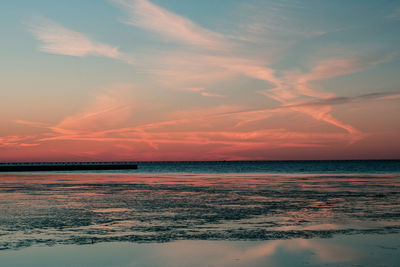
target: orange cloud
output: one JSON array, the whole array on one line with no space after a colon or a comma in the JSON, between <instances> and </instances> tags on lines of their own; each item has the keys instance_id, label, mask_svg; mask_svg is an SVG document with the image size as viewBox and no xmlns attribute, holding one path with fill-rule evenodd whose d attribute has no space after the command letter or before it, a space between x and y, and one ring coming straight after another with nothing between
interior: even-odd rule
<instances>
[{"instance_id":1,"label":"orange cloud","mask_svg":"<svg viewBox=\"0 0 400 267\"><path fill-rule=\"evenodd\" d=\"M132 107L128 105L122 95L118 95L119 92L112 92L105 93L98 95L88 107L84 111L79 114L67 117L55 126L50 127L53 131L64 134L74 134L86 132L92 132L101 131L115 127L126 121L132 115Z\"/></svg>"}]
</instances>

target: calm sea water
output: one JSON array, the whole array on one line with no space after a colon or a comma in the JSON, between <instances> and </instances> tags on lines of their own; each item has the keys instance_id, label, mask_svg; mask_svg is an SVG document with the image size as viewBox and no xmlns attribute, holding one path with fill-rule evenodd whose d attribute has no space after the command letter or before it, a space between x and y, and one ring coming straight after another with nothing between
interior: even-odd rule
<instances>
[{"instance_id":1,"label":"calm sea water","mask_svg":"<svg viewBox=\"0 0 400 267\"><path fill-rule=\"evenodd\" d=\"M139 170L84 172L0 173L0 266L49 266L207 266L290 266L307 265L350 266L356 264L383 263L387 266L395 266L400 259L400 161L280 161L276 162L196 162L138 163ZM90 255L96 255L100 250L103 256L95 260ZM48 259L36 255L59 255Z\"/></svg>"},{"instance_id":2,"label":"calm sea water","mask_svg":"<svg viewBox=\"0 0 400 267\"><path fill-rule=\"evenodd\" d=\"M284 173L354 173L400 173L400 160L370 160L366 161L358 160L351 160L347 161L237 161L215 162L138 162L138 170L133 171L140 173Z\"/></svg>"},{"instance_id":3,"label":"calm sea water","mask_svg":"<svg viewBox=\"0 0 400 267\"><path fill-rule=\"evenodd\" d=\"M91 170L87 171L79 171L85 173L151 173L181 173L213 173L217 174L248 173L293 174L298 173L307 173L311 174L326 173L341 173L345 174L368 173L374 174L385 173L400 173L400 160L335 160L331 161L327 160L319 161L315 160L313 161L188 161L166 162L135 162L138 166L138 170L121 170L95 171ZM64 174L69 171L63 171Z\"/></svg>"}]
</instances>

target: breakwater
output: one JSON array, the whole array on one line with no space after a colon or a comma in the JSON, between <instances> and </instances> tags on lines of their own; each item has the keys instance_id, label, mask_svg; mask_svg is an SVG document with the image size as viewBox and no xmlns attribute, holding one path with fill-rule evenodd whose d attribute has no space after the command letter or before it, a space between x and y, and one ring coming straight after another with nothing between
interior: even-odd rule
<instances>
[{"instance_id":1,"label":"breakwater","mask_svg":"<svg viewBox=\"0 0 400 267\"><path fill-rule=\"evenodd\" d=\"M92 170L116 170L137 169L137 164L130 162L23 162L21 163L0 163L0 172L8 172L41 171L69 171Z\"/></svg>"}]
</instances>

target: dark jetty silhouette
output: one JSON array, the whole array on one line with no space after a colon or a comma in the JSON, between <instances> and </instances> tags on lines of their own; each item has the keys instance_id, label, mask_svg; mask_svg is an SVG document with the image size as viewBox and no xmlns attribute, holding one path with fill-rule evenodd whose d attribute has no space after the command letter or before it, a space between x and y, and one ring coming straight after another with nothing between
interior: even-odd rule
<instances>
[{"instance_id":1,"label":"dark jetty silhouette","mask_svg":"<svg viewBox=\"0 0 400 267\"><path fill-rule=\"evenodd\" d=\"M6 172L43 171L69 171L92 170L119 170L136 169L138 168L137 164L130 162L25 162L21 163L0 163L0 172Z\"/></svg>"}]
</instances>

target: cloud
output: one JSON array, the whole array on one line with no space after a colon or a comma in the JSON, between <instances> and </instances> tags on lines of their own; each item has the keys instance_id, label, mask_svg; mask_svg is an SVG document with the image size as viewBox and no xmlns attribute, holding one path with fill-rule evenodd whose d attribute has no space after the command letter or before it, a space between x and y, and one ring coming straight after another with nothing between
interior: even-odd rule
<instances>
[{"instance_id":1,"label":"cloud","mask_svg":"<svg viewBox=\"0 0 400 267\"><path fill-rule=\"evenodd\" d=\"M207 92L201 92L201 95L207 97L223 98L224 98L227 96L219 94L218 94Z\"/></svg>"},{"instance_id":2,"label":"cloud","mask_svg":"<svg viewBox=\"0 0 400 267\"><path fill-rule=\"evenodd\" d=\"M336 119L329 113L331 110L331 106L365 102L366 101L374 101L395 100L400 98L400 94L392 93L371 93L369 94L365 94L353 97L333 97L322 99L317 99L284 105L282 106L288 108L302 112L308 114L318 120L324 121L328 123L336 126L343 129L353 135L350 140L350 144L356 142L366 136L354 127L348 124L346 124Z\"/></svg>"},{"instance_id":3,"label":"cloud","mask_svg":"<svg viewBox=\"0 0 400 267\"><path fill-rule=\"evenodd\" d=\"M130 143L145 143L157 150L162 146L170 145L174 144L179 145L191 145L200 146L216 145L225 147L224 151L240 150L252 148L257 149L264 147L269 149L283 147L325 147L327 142L332 142L348 139L348 134L328 133L312 133L292 132L281 129L260 130L248 131L239 131L235 132L231 131L187 131L183 132L179 131L169 131L153 132L155 131L142 132L135 129L124 129L124 132L118 132L109 131L107 135L96 133L87 133L60 135L41 139L40 142L62 140L83 141L108 142L125 144ZM208 149L214 150L210 146Z\"/></svg>"},{"instance_id":4,"label":"cloud","mask_svg":"<svg viewBox=\"0 0 400 267\"><path fill-rule=\"evenodd\" d=\"M160 155L171 155L171 146L176 151L183 149L201 147L205 149L215 158L229 158L234 159L236 155L240 155L246 151L257 151L261 149L294 148L324 148L350 140L354 142L356 137L363 136L351 126L339 122L330 115L330 101L339 101L328 99L321 99L321 103L311 102L310 107L316 105L320 109L313 109L313 112L308 111L307 103L298 103L298 106L283 106L271 109L245 110L239 106L219 106L213 109L199 109L187 110L170 114L171 118L175 119L127 127L127 121L132 114L132 109L125 104L126 97L117 90L103 93L99 95L80 113L67 117L53 127L43 127L51 131L40 134L35 138L17 137L9 137L2 140L7 147L21 147L27 144L31 145L67 141L72 141L77 144L89 144L93 142L101 142L106 147L118 145L132 147L132 153L138 153L136 148L143 145L150 147ZM305 132L283 129L265 129L246 127L234 127L238 121L264 119L273 114L290 111L298 108L304 113L308 112L318 120L324 120L347 130L349 133L331 132ZM354 101L387 100L389 94L376 93L350 98L348 102L342 101L342 105ZM24 124L39 127L41 123L31 123L24 121L17 121ZM250 159L253 157L243 156L240 159ZM211 127L205 128L204 123ZM315 110L321 110L318 115ZM99 153L104 150L98 149Z\"/></svg>"},{"instance_id":5,"label":"cloud","mask_svg":"<svg viewBox=\"0 0 400 267\"><path fill-rule=\"evenodd\" d=\"M392 11L388 16L387 14L387 18L393 20L400 20L400 7L398 7Z\"/></svg>"},{"instance_id":6,"label":"cloud","mask_svg":"<svg viewBox=\"0 0 400 267\"><path fill-rule=\"evenodd\" d=\"M334 57L325 59L318 62L316 64L309 72L299 77L298 82L301 83L318 80L327 79L339 76L341 76L353 73L369 68L378 64L386 62L393 59L395 55L391 54L383 55L378 56L372 55L364 57L350 57L352 58Z\"/></svg>"},{"instance_id":7,"label":"cloud","mask_svg":"<svg viewBox=\"0 0 400 267\"><path fill-rule=\"evenodd\" d=\"M344 123L335 118L330 114L331 108L330 106L322 106L318 107L312 106L300 106L296 107L291 107L292 110L301 112L310 116L317 120L326 122L327 123L343 129L347 131L349 133L353 135L351 139L350 138L350 143L353 143L361 139L363 135L362 136L361 132L351 125L347 124Z\"/></svg>"},{"instance_id":8,"label":"cloud","mask_svg":"<svg viewBox=\"0 0 400 267\"><path fill-rule=\"evenodd\" d=\"M225 95L217 94L205 91L207 89L203 87L190 87L188 88L184 88L184 90L194 92L198 92L203 96L208 97L223 98L227 97Z\"/></svg>"},{"instance_id":9,"label":"cloud","mask_svg":"<svg viewBox=\"0 0 400 267\"><path fill-rule=\"evenodd\" d=\"M196 92L203 91L206 89L203 87L191 87L189 88L185 88L185 90L190 91Z\"/></svg>"},{"instance_id":10,"label":"cloud","mask_svg":"<svg viewBox=\"0 0 400 267\"><path fill-rule=\"evenodd\" d=\"M194 91L193 88L198 91L217 81L226 80L236 76L245 76L254 79L265 81L274 85L278 83L279 79L275 77L276 71L268 66L269 61L258 59L251 59L230 55L225 55L221 54L217 55L205 51L199 52L180 51L167 52L150 56L146 64L155 65L158 67L156 68L149 67L149 72L157 78L157 82L161 83L163 86L176 89L177 88Z\"/></svg>"},{"instance_id":11,"label":"cloud","mask_svg":"<svg viewBox=\"0 0 400 267\"><path fill-rule=\"evenodd\" d=\"M83 133L103 131L110 128L117 127L131 116L132 110L132 105L127 104L124 93L120 91L111 89L106 92L100 94L85 108L83 112L67 117L55 126L49 127L55 132L63 134L79 134Z\"/></svg>"},{"instance_id":12,"label":"cloud","mask_svg":"<svg viewBox=\"0 0 400 267\"><path fill-rule=\"evenodd\" d=\"M205 48L222 49L227 45L223 39L222 35L206 29L196 24L190 20L181 16L171 12L146 0L113 0L113 2L125 10L127 10L129 14L129 18L125 22L132 25L148 30L152 31L162 36L167 39Z\"/></svg>"},{"instance_id":13,"label":"cloud","mask_svg":"<svg viewBox=\"0 0 400 267\"><path fill-rule=\"evenodd\" d=\"M46 124L41 122L35 122L23 120L15 120L15 123L31 127L35 127L40 128L46 127Z\"/></svg>"},{"instance_id":14,"label":"cloud","mask_svg":"<svg viewBox=\"0 0 400 267\"><path fill-rule=\"evenodd\" d=\"M378 99L385 100L395 100L400 99L400 94L389 94L385 96L383 96L380 98Z\"/></svg>"},{"instance_id":15,"label":"cloud","mask_svg":"<svg viewBox=\"0 0 400 267\"><path fill-rule=\"evenodd\" d=\"M261 93L273 99L285 104L291 101L297 101L297 99L301 97L324 98L332 98L337 97L336 94L324 91L322 88L315 84L316 81L328 79L339 76L355 73L365 69L387 61L393 58L393 55L388 55L381 57L375 57L373 56L361 58L350 58L334 57L321 60L313 63L313 65L308 72L290 71L283 73L282 77L272 80L277 87L261 92Z\"/></svg>"},{"instance_id":16,"label":"cloud","mask_svg":"<svg viewBox=\"0 0 400 267\"><path fill-rule=\"evenodd\" d=\"M47 53L80 57L92 55L93 56L100 56L120 60L129 63L133 63L133 59L118 50L120 48L106 44L105 44L92 40L87 36L85 34L68 29L48 19L41 18L36 20L37 22L29 25L29 30L36 38L42 42L40 50Z\"/></svg>"},{"instance_id":17,"label":"cloud","mask_svg":"<svg viewBox=\"0 0 400 267\"><path fill-rule=\"evenodd\" d=\"M23 140L23 137L17 136L3 136L5 137L0 137L0 147L11 146L13 146L19 144L20 141Z\"/></svg>"},{"instance_id":18,"label":"cloud","mask_svg":"<svg viewBox=\"0 0 400 267\"><path fill-rule=\"evenodd\" d=\"M352 99L338 96L333 93L325 91L313 82L332 78L357 72L392 59L394 55L388 55L381 57L376 57L372 55L367 57L349 57L351 58L336 57L326 58L315 63L308 72L290 71L283 73L282 77L274 78L273 72L271 72L271 78L268 79L276 85L274 88L259 92L279 102L284 106L296 112L300 112L310 116L316 120L325 122L345 130L352 135L350 143L360 140L364 135L353 126L342 122L331 115L332 105L340 103L347 102L376 97L376 95L366 95ZM304 98L313 98L304 102Z\"/></svg>"},{"instance_id":19,"label":"cloud","mask_svg":"<svg viewBox=\"0 0 400 267\"><path fill-rule=\"evenodd\" d=\"M318 99L285 105L285 107L299 107L306 106L310 107L317 106L325 106L340 105L367 101L380 100L394 100L400 98L400 94L396 93L387 93L381 92L379 93L372 93L351 97L333 97L322 99Z\"/></svg>"},{"instance_id":20,"label":"cloud","mask_svg":"<svg viewBox=\"0 0 400 267\"><path fill-rule=\"evenodd\" d=\"M3 136L5 137L0 137L0 148L5 147L5 148L9 147L13 148L24 147L32 147L37 146L40 144L35 137L36 136Z\"/></svg>"}]
</instances>

